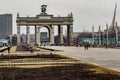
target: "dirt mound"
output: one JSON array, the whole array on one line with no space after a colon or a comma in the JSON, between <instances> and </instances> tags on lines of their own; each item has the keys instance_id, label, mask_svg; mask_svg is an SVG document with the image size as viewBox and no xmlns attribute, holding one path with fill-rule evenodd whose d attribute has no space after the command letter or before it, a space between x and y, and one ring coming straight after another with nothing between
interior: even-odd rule
<instances>
[{"instance_id":1,"label":"dirt mound","mask_svg":"<svg viewBox=\"0 0 120 80\"><path fill-rule=\"evenodd\" d=\"M81 64L74 64L59 66L56 65L56 66L37 68L0 68L0 80L120 80L120 73L115 71L110 70L103 68L93 65L80 63Z\"/></svg>"}]
</instances>

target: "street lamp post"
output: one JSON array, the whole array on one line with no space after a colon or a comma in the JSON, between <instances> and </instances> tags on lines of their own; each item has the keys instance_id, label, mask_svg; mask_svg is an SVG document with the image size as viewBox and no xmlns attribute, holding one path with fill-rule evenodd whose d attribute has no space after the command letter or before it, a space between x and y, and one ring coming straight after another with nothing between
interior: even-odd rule
<instances>
[{"instance_id":1,"label":"street lamp post","mask_svg":"<svg viewBox=\"0 0 120 80\"><path fill-rule=\"evenodd\" d=\"M95 43L94 38L94 25L92 28L92 43L94 47L94 41Z\"/></svg>"},{"instance_id":2,"label":"street lamp post","mask_svg":"<svg viewBox=\"0 0 120 80\"><path fill-rule=\"evenodd\" d=\"M116 47L118 44L118 32L117 21L116 24L115 28L116 40Z\"/></svg>"},{"instance_id":3,"label":"street lamp post","mask_svg":"<svg viewBox=\"0 0 120 80\"><path fill-rule=\"evenodd\" d=\"M106 24L106 45L108 48L108 24Z\"/></svg>"},{"instance_id":4,"label":"street lamp post","mask_svg":"<svg viewBox=\"0 0 120 80\"><path fill-rule=\"evenodd\" d=\"M99 47L101 44L101 27L99 25Z\"/></svg>"}]
</instances>

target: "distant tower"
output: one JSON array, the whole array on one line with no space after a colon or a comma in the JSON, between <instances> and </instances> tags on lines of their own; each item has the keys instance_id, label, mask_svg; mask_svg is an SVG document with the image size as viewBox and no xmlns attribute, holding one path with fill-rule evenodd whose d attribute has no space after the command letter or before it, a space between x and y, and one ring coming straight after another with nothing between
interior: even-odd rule
<instances>
[{"instance_id":1,"label":"distant tower","mask_svg":"<svg viewBox=\"0 0 120 80\"><path fill-rule=\"evenodd\" d=\"M4 39L5 38L6 38L10 35L12 35L12 14L0 14L0 38Z\"/></svg>"},{"instance_id":2,"label":"distant tower","mask_svg":"<svg viewBox=\"0 0 120 80\"><path fill-rule=\"evenodd\" d=\"M115 29L116 18L116 15L117 3L115 5L114 13L111 25L110 24L109 31L111 31Z\"/></svg>"}]
</instances>

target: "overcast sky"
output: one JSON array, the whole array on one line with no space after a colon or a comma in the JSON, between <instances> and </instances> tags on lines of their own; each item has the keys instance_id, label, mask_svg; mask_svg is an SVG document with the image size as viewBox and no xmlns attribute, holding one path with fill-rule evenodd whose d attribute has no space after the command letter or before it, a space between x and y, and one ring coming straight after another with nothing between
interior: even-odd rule
<instances>
[{"instance_id":1,"label":"overcast sky","mask_svg":"<svg viewBox=\"0 0 120 80\"><path fill-rule=\"evenodd\" d=\"M70 14L71 12L73 13L74 21L74 32L84 31L83 30L83 26L85 31L91 31L92 24L93 25L95 26L95 30L98 31L98 25L103 26L102 28L104 29L107 22L110 26L112 20L114 8L115 6L116 1L117 3L117 14L116 18L118 22L118 25L120 25L120 0L0 0L0 14L12 13L13 15L13 33L16 33L16 17L17 11L20 15L21 16L25 16L29 15L29 16L33 17L40 13L41 12L40 8L42 4L48 5L47 8L47 13L50 14L54 14L54 16L59 16L57 15L63 16L67 16L69 12Z\"/></svg>"}]
</instances>

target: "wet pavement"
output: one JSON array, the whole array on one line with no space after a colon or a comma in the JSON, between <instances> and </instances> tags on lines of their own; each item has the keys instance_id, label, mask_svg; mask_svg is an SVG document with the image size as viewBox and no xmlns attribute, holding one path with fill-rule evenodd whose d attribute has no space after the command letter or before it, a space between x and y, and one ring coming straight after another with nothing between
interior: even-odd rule
<instances>
[{"instance_id":1,"label":"wet pavement","mask_svg":"<svg viewBox=\"0 0 120 80\"><path fill-rule=\"evenodd\" d=\"M64 50L59 52L54 52L52 53L59 54L67 56L74 58L78 60L80 60L84 62L89 62L97 65L100 66L107 68L114 69L112 70L120 71L120 49L116 49L108 48L109 49L103 48L90 48L87 50L86 50L82 47L72 47L56 46L46 46L46 48L51 48L60 50ZM14 54L32 54L29 52L14 52L16 53L11 53ZM33 54L37 53L35 54L40 53L50 53L48 52L36 52ZM6 54L8 54L7 52Z\"/></svg>"},{"instance_id":2,"label":"wet pavement","mask_svg":"<svg viewBox=\"0 0 120 80\"><path fill-rule=\"evenodd\" d=\"M104 68L108 68L118 71L120 71L120 49L116 49L108 48L109 49L103 48L90 48L87 50L86 50L82 47L71 47L57 46L50 46L47 48L52 48L62 50L64 50L64 52L56 52L56 54L60 54L75 58L82 61L89 62L93 63L99 66L106 67Z\"/></svg>"}]
</instances>

